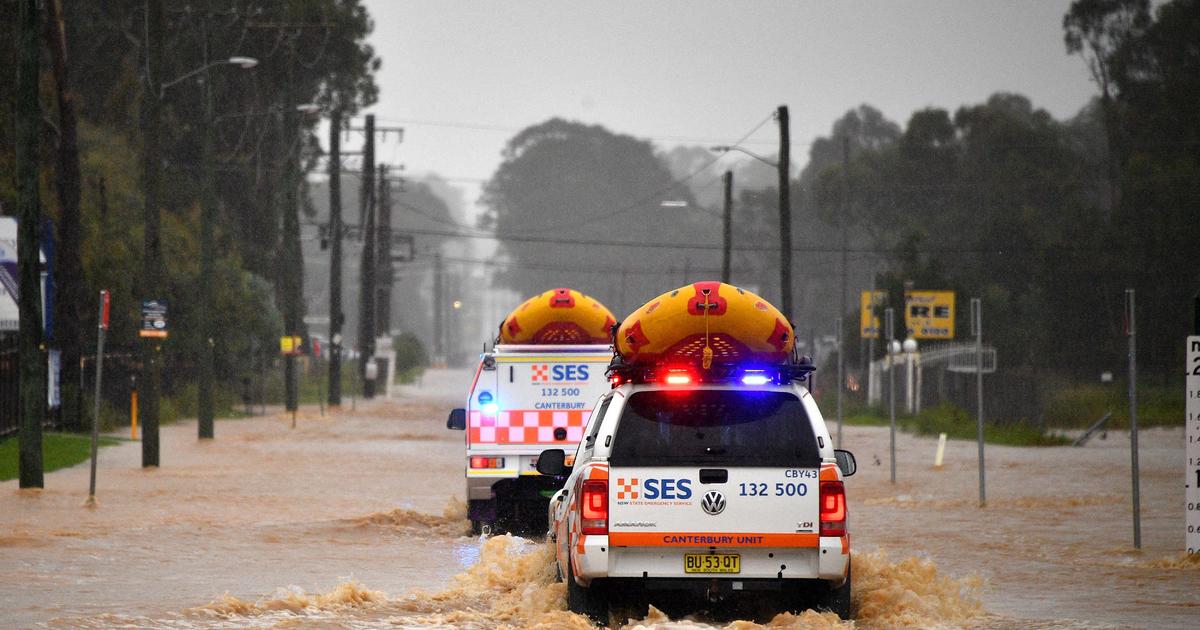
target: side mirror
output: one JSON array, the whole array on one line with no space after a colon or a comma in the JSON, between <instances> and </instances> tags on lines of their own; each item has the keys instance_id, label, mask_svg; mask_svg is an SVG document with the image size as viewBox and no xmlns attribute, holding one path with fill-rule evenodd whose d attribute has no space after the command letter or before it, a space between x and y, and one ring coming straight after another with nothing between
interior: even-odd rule
<instances>
[{"instance_id":1,"label":"side mirror","mask_svg":"<svg viewBox=\"0 0 1200 630\"><path fill-rule=\"evenodd\" d=\"M561 449L549 449L541 452L537 460L536 469L540 474L550 476L561 476L566 469L565 462L565 452Z\"/></svg>"},{"instance_id":2,"label":"side mirror","mask_svg":"<svg viewBox=\"0 0 1200 630\"><path fill-rule=\"evenodd\" d=\"M848 477L855 474L857 467L855 456L849 450L835 449L835 458L840 469L844 477Z\"/></svg>"},{"instance_id":3,"label":"side mirror","mask_svg":"<svg viewBox=\"0 0 1200 630\"><path fill-rule=\"evenodd\" d=\"M447 429L456 430L465 430L466 426L466 410L463 408L454 408L449 414L446 425Z\"/></svg>"}]
</instances>

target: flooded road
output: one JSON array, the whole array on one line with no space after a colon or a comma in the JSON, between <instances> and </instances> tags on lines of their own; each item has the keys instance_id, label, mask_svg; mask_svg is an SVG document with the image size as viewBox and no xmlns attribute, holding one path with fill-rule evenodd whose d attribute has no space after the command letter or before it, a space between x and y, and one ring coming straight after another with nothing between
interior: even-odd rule
<instances>
[{"instance_id":1,"label":"flooded road","mask_svg":"<svg viewBox=\"0 0 1200 630\"><path fill-rule=\"evenodd\" d=\"M281 415L217 422L217 440L198 443L193 422L163 428L162 469L141 470L139 444L101 449L97 508L85 508L87 467L50 473L42 492L19 491L14 480L0 486L0 627L102 628L218 628L589 627L583 619L565 612L565 586L556 582L549 553L541 542L503 536L487 539L467 536L462 477L462 434L444 430L445 415L465 390L470 373L435 372L394 402L375 401L325 416L305 407L296 429ZM935 441L902 435L898 442L898 485L887 483L887 429L872 427L847 428L844 444L858 456L859 473L847 482L855 558L855 625L859 628L926 627L1019 628L1193 627L1200 612L1200 563L1181 561L1183 428L1141 433L1143 552L1131 550L1127 436L1113 433L1082 448L1027 449L988 447L989 506L978 509L974 443L951 441L942 470L931 468ZM617 621L629 628L755 628L751 622L711 621L702 611L692 618L670 619L655 610L624 611ZM756 620L771 628L851 627L828 615L809 613Z\"/></svg>"}]
</instances>

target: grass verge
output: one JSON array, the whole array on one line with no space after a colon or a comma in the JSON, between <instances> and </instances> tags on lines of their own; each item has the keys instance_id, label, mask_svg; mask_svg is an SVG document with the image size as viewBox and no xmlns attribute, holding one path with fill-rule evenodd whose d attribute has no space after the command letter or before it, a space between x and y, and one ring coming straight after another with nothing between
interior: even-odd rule
<instances>
[{"instance_id":1,"label":"grass verge","mask_svg":"<svg viewBox=\"0 0 1200 630\"><path fill-rule=\"evenodd\" d=\"M977 439L977 425L975 419L963 409L950 404L942 404L912 416L897 416L897 424L902 430L919 435L937 435L944 432L950 439ZM986 443L1016 446L1055 446L1069 444L1069 440L1062 436L1046 433L1035 427L1022 423L1003 425L985 424L984 437ZM864 409L847 416L844 421L850 426L888 426L889 418L875 410Z\"/></svg>"},{"instance_id":2,"label":"grass verge","mask_svg":"<svg viewBox=\"0 0 1200 630\"><path fill-rule=\"evenodd\" d=\"M64 433L44 433L43 438L43 455L44 471L48 473L60 469L70 467L88 460L90 456L90 436ZM19 440L14 436L0 440L0 482L17 478L19 471ZM99 446L109 446L120 443L118 439L102 436L99 441Z\"/></svg>"}]
</instances>

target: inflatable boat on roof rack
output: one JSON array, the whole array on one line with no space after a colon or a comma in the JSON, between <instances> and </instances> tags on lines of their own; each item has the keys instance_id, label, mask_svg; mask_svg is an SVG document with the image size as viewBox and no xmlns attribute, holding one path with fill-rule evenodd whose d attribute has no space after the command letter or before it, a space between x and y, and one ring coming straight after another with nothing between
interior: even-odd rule
<instances>
[{"instance_id":1,"label":"inflatable boat on roof rack","mask_svg":"<svg viewBox=\"0 0 1200 630\"><path fill-rule=\"evenodd\" d=\"M555 288L527 300L511 312L501 324L497 344L541 345L609 344L611 339L611 329L616 324L614 314L595 299L569 288Z\"/></svg>"},{"instance_id":2,"label":"inflatable boat on roof rack","mask_svg":"<svg viewBox=\"0 0 1200 630\"><path fill-rule=\"evenodd\" d=\"M713 281L694 283L661 295L648 302L624 320L616 333L616 351L623 364L650 364L703 363L707 354L710 364L779 364L787 362L794 346L793 328L781 313L761 297L732 285Z\"/></svg>"}]
</instances>

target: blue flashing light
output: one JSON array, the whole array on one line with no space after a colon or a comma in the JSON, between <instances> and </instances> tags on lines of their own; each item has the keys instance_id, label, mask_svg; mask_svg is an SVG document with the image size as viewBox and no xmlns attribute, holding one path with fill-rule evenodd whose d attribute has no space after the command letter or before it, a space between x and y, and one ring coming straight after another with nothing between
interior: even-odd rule
<instances>
[{"instance_id":1,"label":"blue flashing light","mask_svg":"<svg viewBox=\"0 0 1200 630\"><path fill-rule=\"evenodd\" d=\"M492 394L488 391L481 391L478 396L478 401L481 405L485 405L489 403L493 402L494 399Z\"/></svg>"},{"instance_id":2,"label":"blue flashing light","mask_svg":"<svg viewBox=\"0 0 1200 630\"><path fill-rule=\"evenodd\" d=\"M770 377L761 370L746 370L741 379L742 384L755 386L768 384L770 381Z\"/></svg>"},{"instance_id":3,"label":"blue flashing light","mask_svg":"<svg viewBox=\"0 0 1200 630\"><path fill-rule=\"evenodd\" d=\"M486 403L488 404L483 404L481 409L484 414L489 415L495 415L498 411L498 404L494 403Z\"/></svg>"}]
</instances>

